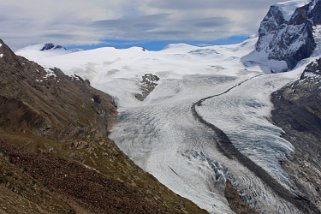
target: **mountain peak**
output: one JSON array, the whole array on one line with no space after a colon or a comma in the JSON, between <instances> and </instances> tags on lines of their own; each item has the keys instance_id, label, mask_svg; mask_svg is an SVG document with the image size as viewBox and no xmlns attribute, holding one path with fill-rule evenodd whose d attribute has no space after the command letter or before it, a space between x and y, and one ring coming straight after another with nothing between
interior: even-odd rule
<instances>
[{"instance_id":1,"label":"mountain peak","mask_svg":"<svg viewBox=\"0 0 321 214\"><path fill-rule=\"evenodd\" d=\"M303 0L294 0L276 4L272 6L261 23L259 30L259 38L255 48L257 52L267 53L268 59L286 62L288 69L291 69L295 67L299 61L310 56L313 52L317 45L314 38L313 31L314 26L321 24L321 0L315 0L309 1Z\"/></svg>"},{"instance_id":2,"label":"mountain peak","mask_svg":"<svg viewBox=\"0 0 321 214\"><path fill-rule=\"evenodd\" d=\"M48 43L44 44L44 45L41 49L41 51L53 50L60 49L65 50L67 49L60 45L55 45L52 43Z\"/></svg>"}]
</instances>

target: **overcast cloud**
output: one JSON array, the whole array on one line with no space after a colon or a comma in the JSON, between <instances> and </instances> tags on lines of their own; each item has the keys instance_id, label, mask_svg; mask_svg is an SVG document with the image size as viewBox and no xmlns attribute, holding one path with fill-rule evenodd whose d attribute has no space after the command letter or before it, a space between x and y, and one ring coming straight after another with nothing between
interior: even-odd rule
<instances>
[{"instance_id":1,"label":"overcast cloud","mask_svg":"<svg viewBox=\"0 0 321 214\"><path fill-rule=\"evenodd\" d=\"M166 0L9 0L0 0L0 37L15 48L20 48L30 44L52 42L64 45L83 45L96 44L105 39L152 40L212 40L234 35L255 34L259 24L271 4L278 2L278 0Z\"/></svg>"}]
</instances>

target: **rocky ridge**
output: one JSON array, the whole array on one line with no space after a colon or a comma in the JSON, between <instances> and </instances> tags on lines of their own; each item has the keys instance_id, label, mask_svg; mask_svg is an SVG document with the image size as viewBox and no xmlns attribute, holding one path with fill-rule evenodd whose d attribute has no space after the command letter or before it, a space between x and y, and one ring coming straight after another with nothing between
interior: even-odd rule
<instances>
[{"instance_id":1,"label":"rocky ridge","mask_svg":"<svg viewBox=\"0 0 321 214\"><path fill-rule=\"evenodd\" d=\"M321 149L321 107L321 58L307 66L302 74L300 79L284 87L280 90L272 94L272 101L274 105L274 109L272 112L272 119L275 124L283 129L284 133L283 137L289 141L295 148L295 152L290 160L282 162L282 165L301 192L306 196L308 200L315 204L318 208L318 213L321 213L321 192L320 188L321 182L321 169L320 165L321 157L320 153Z\"/></svg>"}]
</instances>

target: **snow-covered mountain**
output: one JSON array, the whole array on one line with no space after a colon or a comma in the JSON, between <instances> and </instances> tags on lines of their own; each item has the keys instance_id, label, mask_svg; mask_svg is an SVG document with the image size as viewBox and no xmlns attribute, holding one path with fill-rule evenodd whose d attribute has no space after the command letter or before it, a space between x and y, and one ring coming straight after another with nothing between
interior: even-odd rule
<instances>
[{"instance_id":1,"label":"snow-covered mountain","mask_svg":"<svg viewBox=\"0 0 321 214\"><path fill-rule=\"evenodd\" d=\"M19 51L16 53L36 61L47 68L55 67L59 67L66 73L70 75L77 75L89 80L95 87L103 91L107 91L119 100L120 107L125 107L141 105L143 103L136 99L134 95L140 92L140 82L143 76L150 73L156 75L160 78L160 82L170 79L181 79L187 75L206 75L223 74L229 76L237 76L238 73L245 73L246 67L241 63L239 59L254 47L255 39L239 45L204 47L199 47L182 44L173 45L161 51L144 51L139 47L134 47L127 49L117 49L109 47L92 50L80 51L61 55L42 55L38 58L31 58L36 55L31 56L34 52L27 49L25 52Z\"/></svg>"},{"instance_id":2,"label":"snow-covered mountain","mask_svg":"<svg viewBox=\"0 0 321 214\"><path fill-rule=\"evenodd\" d=\"M259 36L256 46L256 54L271 60L283 62L283 66L271 68L271 72L276 72L285 71L289 69L293 69L300 60L310 57L317 45L316 39L314 35L315 29L321 22L320 13L321 15L321 1L317 0L307 1L309 0L293 0L290 1L279 3L270 7L270 9L261 23L258 36Z\"/></svg>"}]
</instances>

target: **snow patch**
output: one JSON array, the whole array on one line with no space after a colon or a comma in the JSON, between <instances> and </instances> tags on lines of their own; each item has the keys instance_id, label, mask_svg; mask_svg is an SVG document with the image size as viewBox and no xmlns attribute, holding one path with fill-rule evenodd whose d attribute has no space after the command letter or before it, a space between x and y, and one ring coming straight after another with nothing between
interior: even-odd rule
<instances>
[{"instance_id":1,"label":"snow patch","mask_svg":"<svg viewBox=\"0 0 321 214\"><path fill-rule=\"evenodd\" d=\"M37 79L36 78L36 82L41 83L43 82L43 80Z\"/></svg>"},{"instance_id":2,"label":"snow patch","mask_svg":"<svg viewBox=\"0 0 321 214\"><path fill-rule=\"evenodd\" d=\"M71 75L71 78L76 81L80 81L82 79L77 75Z\"/></svg>"},{"instance_id":3,"label":"snow patch","mask_svg":"<svg viewBox=\"0 0 321 214\"><path fill-rule=\"evenodd\" d=\"M53 69L49 68L50 69L46 68L45 71L46 71L46 75L42 78L47 79L51 77L56 78L57 76L54 71Z\"/></svg>"},{"instance_id":4,"label":"snow patch","mask_svg":"<svg viewBox=\"0 0 321 214\"><path fill-rule=\"evenodd\" d=\"M264 51L260 52L254 51L242 58L242 61L247 68L256 68L265 72L266 73L273 73L283 71L287 71L288 69L287 63L285 61L281 61L270 59L268 59L268 54Z\"/></svg>"},{"instance_id":5,"label":"snow patch","mask_svg":"<svg viewBox=\"0 0 321 214\"><path fill-rule=\"evenodd\" d=\"M320 74L313 73L311 72L305 72L304 75L305 78L315 79L319 79L320 78ZM320 72L319 70L318 72Z\"/></svg>"}]
</instances>

